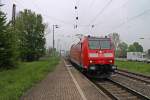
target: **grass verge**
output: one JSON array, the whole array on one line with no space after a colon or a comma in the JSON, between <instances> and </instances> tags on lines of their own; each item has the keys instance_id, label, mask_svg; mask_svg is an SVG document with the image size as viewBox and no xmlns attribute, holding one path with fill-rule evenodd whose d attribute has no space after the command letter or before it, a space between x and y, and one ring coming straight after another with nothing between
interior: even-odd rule
<instances>
[{"instance_id":1,"label":"grass verge","mask_svg":"<svg viewBox=\"0 0 150 100\"><path fill-rule=\"evenodd\" d=\"M115 64L119 67L117 68L124 69L125 69L129 71L134 72L141 73L146 75L150 75L150 64L139 62L125 61L116 61Z\"/></svg>"},{"instance_id":2,"label":"grass verge","mask_svg":"<svg viewBox=\"0 0 150 100\"><path fill-rule=\"evenodd\" d=\"M45 77L47 73L52 71L56 68L55 67L59 62L59 58L55 57L49 57L51 58L46 58L39 61L31 62L26 62L19 64L18 68L9 70L1 71L0 74L0 100L19 100L20 96L22 96L26 91L28 89L31 87L36 83Z\"/></svg>"}]
</instances>

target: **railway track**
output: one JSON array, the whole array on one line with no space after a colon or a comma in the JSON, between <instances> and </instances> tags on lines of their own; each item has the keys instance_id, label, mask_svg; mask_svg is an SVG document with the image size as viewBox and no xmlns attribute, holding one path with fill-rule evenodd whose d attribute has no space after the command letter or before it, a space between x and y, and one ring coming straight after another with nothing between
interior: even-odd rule
<instances>
[{"instance_id":1,"label":"railway track","mask_svg":"<svg viewBox=\"0 0 150 100\"><path fill-rule=\"evenodd\" d=\"M134 90L119 83L111 79L106 79L108 80L100 81L93 81L92 79L92 81L96 86L102 90L109 96L114 100L150 100L150 98L144 95L143 95L140 93Z\"/></svg>"},{"instance_id":2,"label":"railway track","mask_svg":"<svg viewBox=\"0 0 150 100\"><path fill-rule=\"evenodd\" d=\"M101 90L113 100L150 100L150 97L146 95L141 93L142 92L137 91L129 86L124 85L117 81L112 78L107 79L102 81L98 80L92 80L90 77L90 80L87 76L87 80L91 81L95 87L101 91ZM138 78L136 80L140 79L140 76L138 76ZM136 79L132 76L133 78L131 79ZM140 80L140 81L144 82L141 80ZM120 79L119 76L118 78ZM118 70L117 72L119 72ZM121 71L120 72L121 74Z\"/></svg>"},{"instance_id":3,"label":"railway track","mask_svg":"<svg viewBox=\"0 0 150 100\"><path fill-rule=\"evenodd\" d=\"M118 69L116 72L117 74L131 78L135 80L139 81L148 85L150 85L150 76L146 76L144 75L131 72L124 70Z\"/></svg>"}]
</instances>

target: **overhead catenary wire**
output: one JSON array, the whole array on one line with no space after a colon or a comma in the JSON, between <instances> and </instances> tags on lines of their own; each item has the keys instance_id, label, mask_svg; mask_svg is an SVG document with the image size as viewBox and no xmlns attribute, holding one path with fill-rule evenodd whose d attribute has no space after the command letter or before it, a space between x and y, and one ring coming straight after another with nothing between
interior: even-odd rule
<instances>
[{"instance_id":1,"label":"overhead catenary wire","mask_svg":"<svg viewBox=\"0 0 150 100\"><path fill-rule=\"evenodd\" d=\"M98 13L89 23L90 26L92 22L93 24L94 22L99 16L103 14L103 13L111 3L112 1L113 0L109 0L108 2Z\"/></svg>"},{"instance_id":2,"label":"overhead catenary wire","mask_svg":"<svg viewBox=\"0 0 150 100\"><path fill-rule=\"evenodd\" d=\"M86 9L88 8L90 8L90 10L93 6L95 2L96 1L98 0L91 0L87 6L87 8L85 9L84 10L83 12L82 10L82 15L84 16L88 14L89 12L89 10ZM80 24L81 25L79 26L88 27L90 26L86 24L82 24L82 25Z\"/></svg>"},{"instance_id":3,"label":"overhead catenary wire","mask_svg":"<svg viewBox=\"0 0 150 100\"><path fill-rule=\"evenodd\" d=\"M121 23L110 30L115 30L130 22L144 15L149 12L150 12L150 8L146 10L145 10L142 12L132 17L127 19L126 21Z\"/></svg>"},{"instance_id":4,"label":"overhead catenary wire","mask_svg":"<svg viewBox=\"0 0 150 100\"><path fill-rule=\"evenodd\" d=\"M112 1L113 0L108 1L108 2L103 8L97 15L98 16L94 16L93 20L92 18L93 22L88 25L83 25L81 22L79 25L80 18L79 13L78 13L80 9L79 8L79 0L74 0L76 1L75 6L77 6L77 10L76 8L78 14L76 15L75 16L75 24L79 27L88 27L92 28L96 27L100 24L102 23L99 23L93 24L96 19L100 16L101 16L111 3ZM73 26L74 26L74 22L71 22L60 19L46 14L45 13L41 15L43 15L43 16L49 19L57 21L66 25ZM121 27L125 24L126 24L131 21L135 19L136 18L133 18L137 16L132 16L134 17L130 18L114 27L111 27L112 30L117 29L120 27ZM37 9L41 11L42 12L44 11L38 6L40 5L35 4L37 3L31 0L33 3L32 3L36 8ZM128 1L124 3L121 7L122 7L126 4L128 4L126 3L130 0L126 0ZM16 2L21 0L15 0ZM20 4L22 4L22 6L24 6L21 2ZM77 19L76 21L76 17L78 17ZM118 6L117 10L119 8ZM27 7L24 7L24 9L25 8ZM139 17L141 16L140 14Z\"/></svg>"},{"instance_id":5,"label":"overhead catenary wire","mask_svg":"<svg viewBox=\"0 0 150 100\"><path fill-rule=\"evenodd\" d=\"M69 24L71 23L67 23L63 21L58 19L51 16L50 16L43 14L42 13L43 16L48 18L48 19L60 21L58 22L62 23ZM15 3L20 5L22 6L18 8L22 9L20 8L22 7L26 8L23 4L17 1L17 3L15 0ZM47 34L50 33L50 30L47 26L47 30L45 32L45 36L49 35ZM39 9L37 10L40 10L41 12L41 10L38 6ZM36 6L35 4L34 6ZM33 4L33 3L32 2L32 4ZM17 5L17 7L18 7L18 6Z\"/></svg>"},{"instance_id":6,"label":"overhead catenary wire","mask_svg":"<svg viewBox=\"0 0 150 100\"><path fill-rule=\"evenodd\" d=\"M81 0L76 0L76 3L75 4L77 8L76 9L75 14L76 12L75 20L75 24L72 23L67 21L56 18L52 16L48 15L44 13L41 14L48 19L57 21L66 25L76 26L75 25L77 26L75 27L88 27L91 25L84 25L80 24L79 26L79 13L78 15L79 10L78 12L79 6L79 1ZM41 9L35 2L31 0L32 1L32 5L37 9L42 12L44 11L42 10ZM15 1L16 3L20 3L18 4L20 5L25 8L26 8L23 4L16 0ZM19 0L22 1L24 0ZM21 8L21 7L20 6L20 8Z\"/></svg>"},{"instance_id":7,"label":"overhead catenary wire","mask_svg":"<svg viewBox=\"0 0 150 100\"><path fill-rule=\"evenodd\" d=\"M94 24L90 24L80 25L83 27L88 27L91 28L89 27L94 28L98 26L98 25L102 24L100 20L99 22L98 22ZM127 5L127 3L131 0L126 0L121 6L116 8L115 10L120 9L125 6ZM94 4L93 2L92 4ZM109 14L111 14L110 12ZM96 0L94 0L94 1L95 1ZM109 2L108 1L108 3L109 3ZM116 13L117 13L117 12L116 11Z\"/></svg>"},{"instance_id":8,"label":"overhead catenary wire","mask_svg":"<svg viewBox=\"0 0 150 100\"><path fill-rule=\"evenodd\" d=\"M71 25L72 28L72 26L77 27L89 27L86 25L81 25L83 24L79 25L78 21L79 23L79 10L78 12L79 6L79 1L81 0L76 0L75 5L75 15L76 13L75 18L75 24L72 23L64 20L59 19L49 15L48 15L44 13L45 14L41 14L49 19L57 21L66 25ZM32 3L35 7L36 8L42 12L43 12L40 8L36 3L32 1L34 3Z\"/></svg>"},{"instance_id":9,"label":"overhead catenary wire","mask_svg":"<svg viewBox=\"0 0 150 100\"><path fill-rule=\"evenodd\" d=\"M31 0L32 1L32 5L38 10L42 12L42 15L48 19L53 20L54 20L63 24L68 25L72 25L73 27L73 23L60 19L57 18L46 14L42 11L44 10L41 10L41 9L35 2ZM27 8L23 6L25 5L22 5L19 1L15 2L18 3L25 8ZM22 1L23 1L24 0L22 0Z\"/></svg>"},{"instance_id":10,"label":"overhead catenary wire","mask_svg":"<svg viewBox=\"0 0 150 100\"><path fill-rule=\"evenodd\" d=\"M66 25L73 26L74 26L74 24L70 22L56 18L52 16L48 15L44 13L41 14L48 19L57 21L58 22ZM37 9L42 12L44 11L42 10L41 10L39 6L34 2L32 1L33 2L32 5ZM23 6L25 5L23 5L19 2L15 2L18 3L20 4L18 5L21 5L22 7L27 8ZM85 27L86 26L80 25L81 27Z\"/></svg>"},{"instance_id":11,"label":"overhead catenary wire","mask_svg":"<svg viewBox=\"0 0 150 100\"><path fill-rule=\"evenodd\" d=\"M44 13L45 14L41 14L44 16L48 18L48 19L55 20L59 22L65 24L74 26L73 25L73 23L60 19L54 17L46 14ZM34 6L37 8L38 8L38 11L39 9L42 13L44 11L40 9L40 8L36 3L32 1Z\"/></svg>"},{"instance_id":12,"label":"overhead catenary wire","mask_svg":"<svg viewBox=\"0 0 150 100\"><path fill-rule=\"evenodd\" d=\"M114 27L109 30L109 32L110 32L117 29L130 22L134 20L147 13L150 12L149 10L150 10L150 9L148 9L146 10L145 10L141 13L127 19L123 22ZM116 8L115 10L118 9L122 8L128 4L130 0L127 0L126 2L121 5L121 6ZM93 25L97 26L102 23L98 23ZM110 12L109 14L111 14Z\"/></svg>"},{"instance_id":13,"label":"overhead catenary wire","mask_svg":"<svg viewBox=\"0 0 150 100\"><path fill-rule=\"evenodd\" d=\"M128 1L124 1L126 2L124 3L119 7L118 7L113 11L115 11L122 8L127 5L130 0L126 0ZM95 24L93 25L97 26L101 24L102 24L100 20L99 22L98 22ZM111 15L112 13L115 14L112 12L108 14ZM117 13L119 12L114 12Z\"/></svg>"},{"instance_id":14,"label":"overhead catenary wire","mask_svg":"<svg viewBox=\"0 0 150 100\"><path fill-rule=\"evenodd\" d=\"M94 4L96 0L92 1L94 0L91 0L91 2L88 8L91 8Z\"/></svg>"},{"instance_id":15,"label":"overhead catenary wire","mask_svg":"<svg viewBox=\"0 0 150 100\"><path fill-rule=\"evenodd\" d=\"M67 25L71 27L74 26L74 28L76 24L77 27L89 27L89 25L84 25L80 24L79 26L78 21L76 21L75 19L75 23L66 21L61 19L56 18L52 16L48 15L44 13L41 14L48 19L53 20L54 20L65 25ZM37 9L42 12L44 11L42 10L41 10L39 6L34 2L31 0L32 1L32 5ZM20 4L18 5L20 5L25 8L26 8L22 3L18 2L15 2ZM78 3L74 3L78 6L77 7L79 6L79 0L78 1ZM76 16L78 16L78 12L77 11L75 18L76 20ZM79 16L78 19L79 21ZM19 8L21 8L20 6ZM23 1L24 0L22 0L22 1ZM79 8L77 8L77 9L78 9Z\"/></svg>"}]
</instances>

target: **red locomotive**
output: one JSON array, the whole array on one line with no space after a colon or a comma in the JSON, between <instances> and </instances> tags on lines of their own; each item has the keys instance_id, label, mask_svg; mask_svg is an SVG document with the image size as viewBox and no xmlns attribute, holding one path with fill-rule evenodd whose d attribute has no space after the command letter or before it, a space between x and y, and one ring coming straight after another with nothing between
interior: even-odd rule
<instances>
[{"instance_id":1,"label":"red locomotive","mask_svg":"<svg viewBox=\"0 0 150 100\"><path fill-rule=\"evenodd\" d=\"M74 63L79 66L80 69L85 72L95 77L102 78L106 78L108 77L115 71L116 67L115 65L114 67L114 49L112 45L111 39L106 37L105 38L93 37L89 36L85 36L76 44L72 45L70 51L70 61Z\"/></svg>"}]
</instances>

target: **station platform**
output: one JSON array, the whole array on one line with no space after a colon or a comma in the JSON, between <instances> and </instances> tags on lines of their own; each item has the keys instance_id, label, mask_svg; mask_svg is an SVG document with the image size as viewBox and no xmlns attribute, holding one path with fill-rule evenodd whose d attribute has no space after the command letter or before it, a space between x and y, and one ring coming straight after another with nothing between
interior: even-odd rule
<instances>
[{"instance_id":1,"label":"station platform","mask_svg":"<svg viewBox=\"0 0 150 100\"><path fill-rule=\"evenodd\" d=\"M21 100L111 100L101 91L100 91L95 87L80 73L73 67L67 63L62 59L58 65L57 66L55 70L55 71L49 73L46 78L39 83L30 89L25 95L21 97Z\"/></svg>"}]
</instances>

